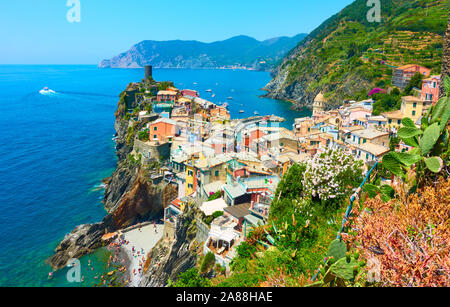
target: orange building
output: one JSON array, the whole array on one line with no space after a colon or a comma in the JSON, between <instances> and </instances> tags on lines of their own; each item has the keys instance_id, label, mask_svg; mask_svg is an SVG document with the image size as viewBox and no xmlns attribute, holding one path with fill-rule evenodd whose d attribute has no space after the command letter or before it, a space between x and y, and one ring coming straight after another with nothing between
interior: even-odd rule
<instances>
[{"instance_id":1,"label":"orange building","mask_svg":"<svg viewBox=\"0 0 450 307\"><path fill-rule=\"evenodd\" d=\"M210 110L211 117L219 117L224 118L228 120L230 119L230 114L226 108L222 107L217 107L215 108Z\"/></svg>"},{"instance_id":2,"label":"orange building","mask_svg":"<svg viewBox=\"0 0 450 307\"><path fill-rule=\"evenodd\" d=\"M179 135L180 131L176 121L170 119L164 118L160 118L149 125L149 135L151 141L168 142L172 142L175 136Z\"/></svg>"},{"instance_id":3,"label":"orange building","mask_svg":"<svg viewBox=\"0 0 450 307\"><path fill-rule=\"evenodd\" d=\"M431 72L431 70L425 67L415 64L410 64L412 65L407 65L399 67L394 70L394 74L392 80L392 84L400 88L400 89L404 89L408 84L411 79L416 73L420 73L424 76L429 76Z\"/></svg>"}]
</instances>

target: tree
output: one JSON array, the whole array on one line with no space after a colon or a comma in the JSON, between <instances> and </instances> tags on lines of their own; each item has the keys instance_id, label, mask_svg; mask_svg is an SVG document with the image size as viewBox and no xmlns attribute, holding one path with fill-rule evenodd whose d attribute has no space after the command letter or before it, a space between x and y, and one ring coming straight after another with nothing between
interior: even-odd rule
<instances>
[{"instance_id":1,"label":"tree","mask_svg":"<svg viewBox=\"0 0 450 307\"><path fill-rule=\"evenodd\" d=\"M422 74L418 72L413 76L407 86L405 87L403 95L406 96L408 96L412 94L413 87L414 88L422 88L422 84L423 76Z\"/></svg>"}]
</instances>

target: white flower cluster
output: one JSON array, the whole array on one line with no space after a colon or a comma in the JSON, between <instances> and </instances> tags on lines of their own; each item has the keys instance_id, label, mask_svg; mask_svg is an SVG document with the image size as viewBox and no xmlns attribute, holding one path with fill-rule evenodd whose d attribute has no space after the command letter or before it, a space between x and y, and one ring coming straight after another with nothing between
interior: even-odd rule
<instances>
[{"instance_id":1,"label":"white flower cluster","mask_svg":"<svg viewBox=\"0 0 450 307\"><path fill-rule=\"evenodd\" d=\"M307 168L304 174L303 183L306 193L310 194L314 197L318 197L322 200L326 200L335 199L346 194L349 189L347 176L353 176L357 173L361 166L361 162L357 160L350 154L341 149L332 149L322 153L316 154L311 160L307 162Z\"/></svg>"}]
</instances>

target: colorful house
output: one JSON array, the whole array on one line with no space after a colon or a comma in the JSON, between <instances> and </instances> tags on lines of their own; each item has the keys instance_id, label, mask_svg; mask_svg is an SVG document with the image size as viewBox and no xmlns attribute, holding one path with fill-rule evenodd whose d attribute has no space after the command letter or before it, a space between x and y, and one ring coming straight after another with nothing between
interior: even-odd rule
<instances>
[{"instance_id":1,"label":"colorful house","mask_svg":"<svg viewBox=\"0 0 450 307\"><path fill-rule=\"evenodd\" d=\"M387 118L389 127L396 128L400 127L403 118L407 117L411 118L416 123L422 116L425 110L426 110L427 102L422 100L419 98L412 96L406 96L402 98L401 109L396 111L386 113L382 114Z\"/></svg>"},{"instance_id":2,"label":"colorful house","mask_svg":"<svg viewBox=\"0 0 450 307\"><path fill-rule=\"evenodd\" d=\"M165 103L169 102L174 104L178 97L178 93L174 91L164 90L166 91L159 91L157 94L157 99L158 103Z\"/></svg>"},{"instance_id":3,"label":"colorful house","mask_svg":"<svg viewBox=\"0 0 450 307\"><path fill-rule=\"evenodd\" d=\"M429 76L431 72L431 70L425 67L415 64L411 64L413 65L407 65L399 67L394 70L394 72L392 80L392 84L398 87L403 90L408 84L413 76L417 73L419 73L423 75L424 76Z\"/></svg>"},{"instance_id":4,"label":"colorful house","mask_svg":"<svg viewBox=\"0 0 450 307\"><path fill-rule=\"evenodd\" d=\"M383 146L375 144L369 143L364 143L364 144L357 146L356 152L358 157L362 159L364 162L368 163L381 160L382 157L390 151L390 148Z\"/></svg>"},{"instance_id":5,"label":"colorful house","mask_svg":"<svg viewBox=\"0 0 450 307\"><path fill-rule=\"evenodd\" d=\"M362 145L368 143L374 144L387 147L389 146L389 133L387 132L383 132L373 129L363 129L365 130L360 130L353 132L352 132L350 141L349 143L356 145Z\"/></svg>"},{"instance_id":6,"label":"colorful house","mask_svg":"<svg viewBox=\"0 0 450 307\"><path fill-rule=\"evenodd\" d=\"M165 118L161 118L149 124L149 133L151 141L168 142L172 142L174 137L180 134L180 129L177 124L177 122L170 119Z\"/></svg>"},{"instance_id":7,"label":"colorful house","mask_svg":"<svg viewBox=\"0 0 450 307\"><path fill-rule=\"evenodd\" d=\"M181 91L182 96L187 97L185 96L194 97L200 97L199 92L195 90L185 89Z\"/></svg>"},{"instance_id":8,"label":"colorful house","mask_svg":"<svg viewBox=\"0 0 450 307\"><path fill-rule=\"evenodd\" d=\"M432 102L430 103L435 104L439 99L440 77L439 75L434 75L429 78L423 80L422 86L421 97L422 100Z\"/></svg>"}]
</instances>

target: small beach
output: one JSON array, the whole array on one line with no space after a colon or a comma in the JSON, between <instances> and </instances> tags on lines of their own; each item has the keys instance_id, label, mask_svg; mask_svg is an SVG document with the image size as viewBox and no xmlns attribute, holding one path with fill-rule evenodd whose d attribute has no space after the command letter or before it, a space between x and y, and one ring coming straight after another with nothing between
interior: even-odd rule
<instances>
[{"instance_id":1,"label":"small beach","mask_svg":"<svg viewBox=\"0 0 450 307\"><path fill-rule=\"evenodd\" d=\"M138 287L142 276L143 270L147 255L162 237L163 233L164 225L160 224L150 224L140 227L142 228L137 227L123 233L120 239L116 239L117 243L125 242L127 243L121 245L121 250L126 253L126 255L129 261L127 270L130 280L129 287Z\"/></svg>"}]
</instances>

